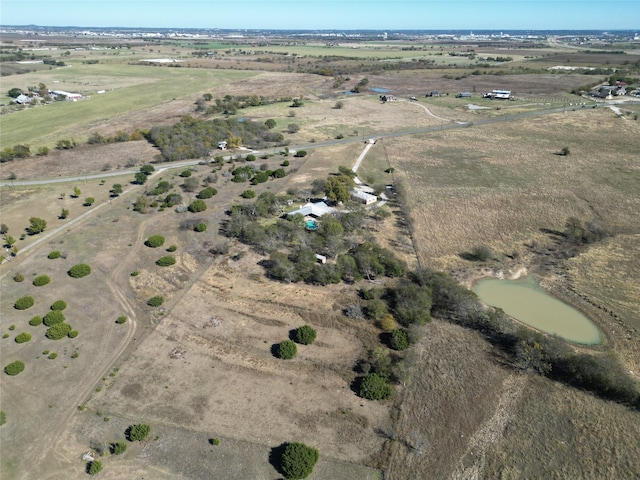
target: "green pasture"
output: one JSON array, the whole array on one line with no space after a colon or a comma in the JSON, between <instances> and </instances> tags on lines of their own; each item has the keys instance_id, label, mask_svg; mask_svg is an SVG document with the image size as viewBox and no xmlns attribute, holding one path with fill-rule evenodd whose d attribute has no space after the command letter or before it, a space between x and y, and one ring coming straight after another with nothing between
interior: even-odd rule
<instances>
[{"instance_id":1,"label":"green pasture","mask_svg":"<svg viewBox=\"0 0 640 480\"><path fill-rule=\"evenodd\" d=\"M26 143L34 147L42 145L52 146L61 138L84 139L87 128L122 114L138 111L190 95L208 91L217 86L257 75L259 72L171 68L149 66L99 65L80 65L68 68L11 78L2 82L2 89L7 90L8 81L20 82L19 87L44 83L50 88L86 94L92 93L90 98L76 102L61 102L4 115L0 119L1 142L3 147ZM97 94L97 90L106 90L105 94Z\"/></svg>"}]
</instances>

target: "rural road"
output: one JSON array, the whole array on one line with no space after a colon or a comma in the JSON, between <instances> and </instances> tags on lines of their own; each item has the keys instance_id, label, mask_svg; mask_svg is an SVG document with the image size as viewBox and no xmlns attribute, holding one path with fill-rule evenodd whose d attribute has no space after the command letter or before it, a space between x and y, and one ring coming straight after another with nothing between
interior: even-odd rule
<instances>
[{"instance_id":1,"label":"rural road","mask_svg":"<svg viewBox=\"0 0 640 480\"><path fill-rule=\"evenodd\" d=\"M472 122L446 123L436 126L382 133L373 133L367 137L377 139L398 137L459 128L468 128L473 126L506 122L532 117L540 116L578 109L580 107L570 107L564 106L540 111L527 112L499 117L476 120ZM48 179L32 180L22 180L0 181L0 187L28 186L41 185L97 179L135 174L139 169L132 169L113 172ZM364 139L360 137L338 139L289 147L290 151L322 148L353 143L362 143ZM156 171L160 172L164 170L189 166L200 164L203 159L155 165ZM283 151L282 146L277 148L246 152L257 154L277 154ZM441 118L434 115L425 107L423 107L428 113L436 118Z\"/></svg>"}]
</instances>

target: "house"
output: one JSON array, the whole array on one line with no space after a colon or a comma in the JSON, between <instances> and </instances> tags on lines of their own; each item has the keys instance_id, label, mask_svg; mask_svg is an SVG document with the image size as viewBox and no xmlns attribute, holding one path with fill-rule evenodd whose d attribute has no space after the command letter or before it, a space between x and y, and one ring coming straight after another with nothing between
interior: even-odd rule
<instances>
[{"instance_id":1,"label":"house","mask_svg":"<svg viewBox=\"0 0 640 480\"><path fill-rule=\"evenodd\" d=\"M27 95L21 94L19 96L14 99L14 103L22 105L29 104L31 103L33 99Z\"/></svg>"},{"instance_id":2,"label":"house","mask_svg":"<svg viewBox=\"0 0 640 480\"><path fill-rule=\"evenodd\" d=\"M456 95L457 98L468 98L472 97L472 93L470 92L461 92Z\"/></svg>"},{"instance_id":3,"label":"house","mask_svg":"<svg viewBox=\"0 0 640 480\"><path fill-rule=\"evenodd\" d=\"M439 91L432 91L426 96L431 97L438 97L440 96Z\"/></svg>"},{"instance_id":4,"label":"house","mask_svg":"<svg viewBox=\"0 0 640 480\"><path fill-rule=\"evenodd\" d=\"M313 217L318 218L326 214L334 213L337 210L329 206L323 202L310 203L312 202L306 204L298 209L287 213L287 216L298 214L305 216L309 216Z\"/></svg>"},{"instance_id":5,"label":"house","mask_svg":"<svg viewBox=\"0 0 640 480\"><path fill-rule=\"evenodd\" d=\"M371 205L377 201L377 196L366 192L360 189L353 189L351 192L351 199L365 205Z\"/></svg>"},{"instance_id":6,"label":"house","mask_svg":"<svg viewBox=\"0 0 640 480\"><path fill-rule=\"evenodd\" d=\"M218 149L223 150L227 150L228 144L226 141L219 141L218 144Z\"/></svg>"}]
</instances>

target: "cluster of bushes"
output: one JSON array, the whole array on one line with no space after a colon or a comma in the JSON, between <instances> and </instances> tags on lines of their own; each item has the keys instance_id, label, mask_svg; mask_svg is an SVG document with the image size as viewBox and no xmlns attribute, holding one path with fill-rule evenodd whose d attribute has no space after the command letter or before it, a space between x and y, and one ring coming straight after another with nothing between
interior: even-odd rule
<instances>
[{"instance_id":1,"label":"cluster of bushes","mask_svg":"<svg viewBox=\"0 0 640 480\"><path fill-rule=\"evenodd\" d=\"M142 441L146 439L150 433L150 426L146 424L134 424L129 427L126 431L126 437L130 442L138 441Z\"/></svg>"},{"instance_id":2,"label":"cluster of bushes","mask_svg":"<svg viewBox=\"0 0 640 480\"><path fill-rule=\"evenodd\" d=\"M28 158L31 156L30 146L26 145L15 145L12 147L8 147L4 149L0 152L0 163L3 163L11 161L15 159Z\"/></svg>"},{"instance_id":3,"label":"cluster of bushes","mask_svg":"<svg viewBox=\"0 0 640 480\"><path fill-rule=\"evenodd\" d=\"M217 189L216 189L212 187L207 187L203 189L197 195L198 199L202 199L202 200L211 198L217 194Z\"/></svg>"},{"instance_id":4,"label":"cluster of bushes","mask_svg":"<svg viewBox=\"0 0 640 480\"><path fill-rule=\"evenodd\" d=\"M212 100L207 100L204 96L196 102L198 112L203 111L208 115L213 115L221 113L225 115L235 115L238 110L254 106L268 105L276 103L287 102L291 101L290 97L275 99L262 96L253 95L249 96L237 96L225 95L225 98L216 98L215 105L211 105L207 107L205 102ZM202 54L201 51L196 53Z\"/></svg>"},{"instance_id":5,"label":"cluster of bushes","mask_svg":"<svg viewBox=\"0 0 640 480\"><path fill-rule=\"evenodd\" d=\"M156 265L163 267L174 265L176 262L175 256L167 255L160 258L156 261Z\"/></svg>"},{"instance_id":6,"label":"cluster of bushes","mask_svg":"<svg viewBox=\"0 0 640 480\"><path fill-rule=\"evenodd\" d=\"M155 126L149 131L148 140L159 148L164 161L176 161L195 158L207 157L211 151L216 148L219 141L233 139L235 144L250 143L258 147L280 143L283 139L282 134L270 131L268 127L263 124L247 120L240 122L234 119L225 119L203 120L189 116L185 116L178 122L172 126Z\"/></svg>"},{"instance_id":7,"label":"cluster of bushes","mask_svg":"<svg viewBox=\"0 0 640 480\"><path fill-rule=\"evenodd\" d=\"M51 251L48 255L47 259L57 259L61 257L61 252L59 251Z\"/></svg>"},{"instance_id":8,"label":"cluster of bushes","mask_svg":"<svg viewBox=\"0 0 640 480\"><path fill-rule=\"evenodd\" d=\"M232 181L236 183L242 183L248 181L253 185L267 182L271 178L275 179L278 178L284 178L286 175L284 168L279 168L275 170L271 170L267 169L263 170L252 165L245 165L243 166L237 167L232 170L231 169Z\"/></svg>"},{"instance_id":9,"label":"cluster of bushes","mask_svg":"<svg viewBox=\"0 0 640 480\"><path fill-rule=\"evenodd\" d=\"M96 132L90 135L87 141L88 144L107 144L124 142L138 140L143 140L148 132L136 129L132 133L128 133L121 130L117 131L116 134L109 136L104 136L100 133Z\"/></svg>"},{"instance_id":10,"label":"cluster of bushes","mask_svg":"<svg viewBox=\"0 0 640 480\"><path fill-rule=\"evenodd\" d=\"M151 298L147 301L147 305L153 307L157 307L161 306L164 302L164 298L161 296L155 296Z\"/></svg>"},{"instance_id":11,"label":"cluster of bushes","mask_svg":"<svg viewBox=\"0 0 640 480\"><path fill-rule=\"evenodd\" d=\"M316 330L309 325L304 325L294 330L292 336L294 340L288 339L283 341L275 346L274 353L277 358L284 359L291 359L295 357L297 353L297 347L296 343L303 345L309 345L315 341L317 334Z\"/></svg>"}]
</instances>

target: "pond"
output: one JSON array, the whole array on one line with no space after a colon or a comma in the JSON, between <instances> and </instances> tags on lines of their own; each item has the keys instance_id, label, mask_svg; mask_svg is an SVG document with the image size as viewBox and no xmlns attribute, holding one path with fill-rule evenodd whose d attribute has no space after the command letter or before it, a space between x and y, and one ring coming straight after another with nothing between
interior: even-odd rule
<instances>
[{"instance_id":1,"label":"pond","mask_svg":"<svg viewBox=\"0 0 640 480\"><path fill-rule=\"evenodd\" d=\"M473 290L483 302L489 305L503 309L506 313L521 322L543 332L556 335L570 342L581 344L592 345L601 343L602 339L601 333L595 324L579 311L548 294L537 283L532 276L517 280L484 279L476 283Z\"/></svg>"},{"instance_id":2,"label":"pond","mask_svg":"<svg viewBox=\"0 0 640 480\"><path fill-rule=\"evenodd\" d=\"M378 87L374 87L370 88L371 91L379 93L387 93L388 91L387 89Z\"/></svg>"}]
</instances>

